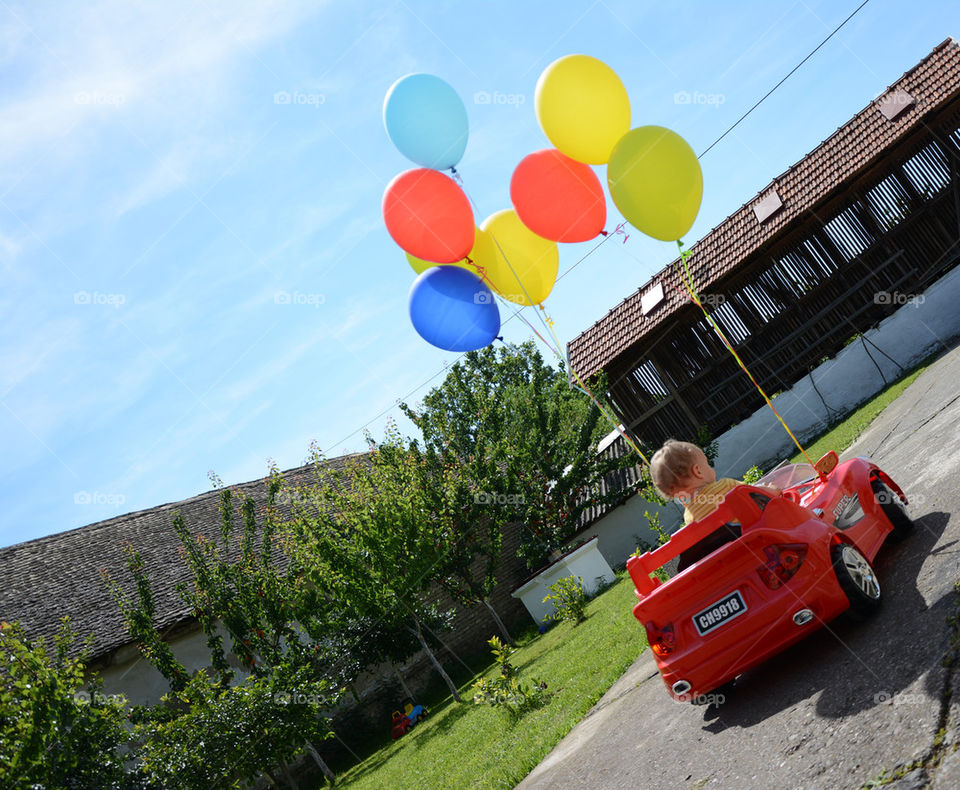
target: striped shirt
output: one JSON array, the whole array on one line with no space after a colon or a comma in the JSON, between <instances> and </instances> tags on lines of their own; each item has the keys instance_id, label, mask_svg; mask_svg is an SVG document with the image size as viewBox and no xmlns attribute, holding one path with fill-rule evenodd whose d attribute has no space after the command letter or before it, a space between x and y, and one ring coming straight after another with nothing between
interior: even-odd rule
<instances>
[{"instance_id":1,"label":"striped shirt","mask_svg":"<svg viewBox=\"0 0 960 790\"><path fill-rule=\"evenodd\" d=\"M741 481L729 478L721 478L713 483L707 484L696 490L693 494L689 502L685 503L684 522L685 526L695 520L700 520L714 511L724 499L726 494L737 486L742 484Z\"/></svg>"}]
</instances>

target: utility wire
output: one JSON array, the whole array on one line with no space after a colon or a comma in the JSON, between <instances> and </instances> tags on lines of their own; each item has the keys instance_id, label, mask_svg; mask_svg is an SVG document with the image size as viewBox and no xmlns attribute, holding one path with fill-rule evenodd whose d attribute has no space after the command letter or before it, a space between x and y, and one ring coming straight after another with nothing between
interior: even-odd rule
<instances>
[{"instance_id":1,"label":"utility wire","mask_svg":"<svg viewBox=\"0 0 960 790\"><path fill-rule=\"evenodd\" d=\"M698 156L699 160L747 117L805 63L851 19L865 6L871 1L865 0L825 38L784 77L748 110L732 125L725 131Z\"/></svg>"}]
</instances>

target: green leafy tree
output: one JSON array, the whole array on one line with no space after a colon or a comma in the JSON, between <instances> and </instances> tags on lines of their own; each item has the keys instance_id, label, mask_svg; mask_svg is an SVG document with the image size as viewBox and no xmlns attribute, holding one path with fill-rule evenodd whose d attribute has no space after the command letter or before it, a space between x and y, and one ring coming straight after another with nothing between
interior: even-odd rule
<instances>
[{"instance_id":1,"label":"green leafy tree","mask_svg":"<svg viewBox=\"0 0 960 790\"><path fill-rule=\"evenodd\" d=\"M451 471L438 479L417 444L405 442L391 425L383 442L343 469L332 469L318 461L316 482L304 490L293 510L298 559L311 585L327 600L336 601L360 619L374 622L383 634L397 633L402 630L413 636L457 701L461 701L457 688L430 647L426 636L447 618L428 603L427 593L455 536L450 498L442 493L456 487Z\"/></svg>"},{"instance_id":2,"label":"green leafy tree","mask_svg":"<svg viewBox=\"0 0 960 790\"><path fill-rule=\"evenodd\" d=\"M103 695L100 683L85 681L86 649L78 657L69 655L75 636L65 618L62 627L49 653L43 639L29 640L20 625L3 623L0 629L0 786L13 790L41 788L102 788L106 790L129 790L146 786L137 774L124 772L123 759L129 737L125 726L125 700L120 697Z\"/></svg>"},{"instance_id":3,"label":"green leafy tree","mask_svg":"<svg viewBox=\"0 0 960 790\"><path fill-rule=\"evenodd\" d=\"M531 378L535 366L542 364L535 352L529 353L497 353L492 346L469 354L450 369L442 385L431 390L417 409L401 403L400 408L421 431L426 453L455 470L461 489L458 494L460 513L455 527L458 537L444 561L440 582L454 599L466 604L481 604L487 609L502 637L511 645L512 639L502 619L490 602L502 549L503 528L518 515L513 505L517 495L504 437L509 416L497 398L509 386L520 386Z\"/></svg>"},{"instance_id":4,"label":"green leafy tree","mask_svg":"<svg viewBox=\"0 0 960 790\"><path fill-rule=\"evenodd\" d=\"M483 556L495 566L501 544L489 538L490 531L514 520L523 525L520 555L531 569L538 568L578 530L586 509L619 501L625 494L623 481L617 478L638 462L631 455L597 454L597 443L609 430L599 410L585 394L571 387L562 365L558 370L547 365L532 343L470 352L451 369L442 385L428 393L419 409L401 407L422 432L425 447L458 460L475 494L474 507L464 510L462 530L477 532L476 539L463 545L476 547L473 560L465 550L450 577L470 567L476 556ZM492 573L481 588L488 596L493 583ZM605 390L602 380L591 384L595 393Z\"/></svg>"},{"instance_id":5,"label":"green leafy tree","mask_svg":"<svg viewBox=\"0 0 960 790\"><path fill-rule=\"evenodd\" d=\"M140 754L143 772L149 780L168 790L192 790L235 787L252 782L263 774L270 776L302 752L306 744L329 736L329 727L316 711L332 702L325 685L309 679L309 673L292 674L276 673L271 676L249 676L240 683L228 685L200 670L179 690L169 692L155 708L141 713L135 734L144 741Z\"/></svg>"},{"instance_id":6,"label":"green leafy tree","mask_svg":"<svg viewBox=\"0 0 960 790\"><path fill-rule=\"evenodd\" d=\"M226 784L252 777L247 722L265 722L277 732L264 732L258 742L257 766L268 775L306 749L329 778L333 774L315 751L312 743L333 735L326 712L336 705L351 668L338 652L335 625L328 617L329 607L304 581L288 554L278 551L276 496L281 482L275 469L268 480L268 502L260 526L255 500L245 495L237 507L230 489L220 489L221 532L219 541L191 533L180 513L172 521L181 543L181 554L190 572L190 581L176 588L207 637L212 675L204 671L193 679L155 628L153 596L144 562L134 547L126 546L128 568L135 582L135 596L131 599L111 577L103 575L124 616L128 630L144 656L169 681L170 693L161 705L135 711L152 777L177 777L176 787L208 787L213 775ZM170 732L188 743L216 743L216 752L203 773L181 767L185 758ZM248 677L239 680L224 645L224 632L234 656ZM265 699L266 692L300 700L295 704L274 704ZM300 731L301 735L294 743L286 736Z\"/></svg>"}]
</instances>

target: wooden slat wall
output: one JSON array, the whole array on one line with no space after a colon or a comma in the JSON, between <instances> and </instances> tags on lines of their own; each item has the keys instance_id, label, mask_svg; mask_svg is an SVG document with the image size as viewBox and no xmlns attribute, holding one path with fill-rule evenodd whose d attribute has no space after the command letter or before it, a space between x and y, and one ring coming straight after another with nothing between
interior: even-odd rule
<instances>
[{"instance_id":1,"label":"wooden slat wall","mask_svg":"<svg viewBox=\"0 0 960 790\"><path fill-rule=\"evenodd\" d=\"M960 111L954 111L889 153L882 163L848 185L775 243L744 260L727 279L700 296L765 391L771 395L794 384L827 357L834 355L856 334L865 332L901 305L876 303L876 293L918 294L960 261ZM697 308L691 304L651 343L643 357L615 360L606 368L610 400L636 439L653 448L669 437L691 439L699 425L706 425L715 437L754 412L764 401Z\"/></svg>"}]
</instances>

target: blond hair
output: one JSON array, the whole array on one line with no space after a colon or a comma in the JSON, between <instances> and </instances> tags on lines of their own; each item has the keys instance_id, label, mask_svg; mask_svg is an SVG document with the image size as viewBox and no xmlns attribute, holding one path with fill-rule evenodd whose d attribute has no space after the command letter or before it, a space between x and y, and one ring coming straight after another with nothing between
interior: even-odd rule
<instances>
[{"instance_id":1,"label":"blond hair","mask_svg":"<svg viewBox=\"0 0 960 790\"><path fill-rule=\"evenodd\" d=\"M703 451L693 443L669 439L664 444L653 456L650 463L650 472L652 481L658 490L667 498L673 497L679 484L691 475L692 467L698 462Z\"/></svg>"}]
</instances>

